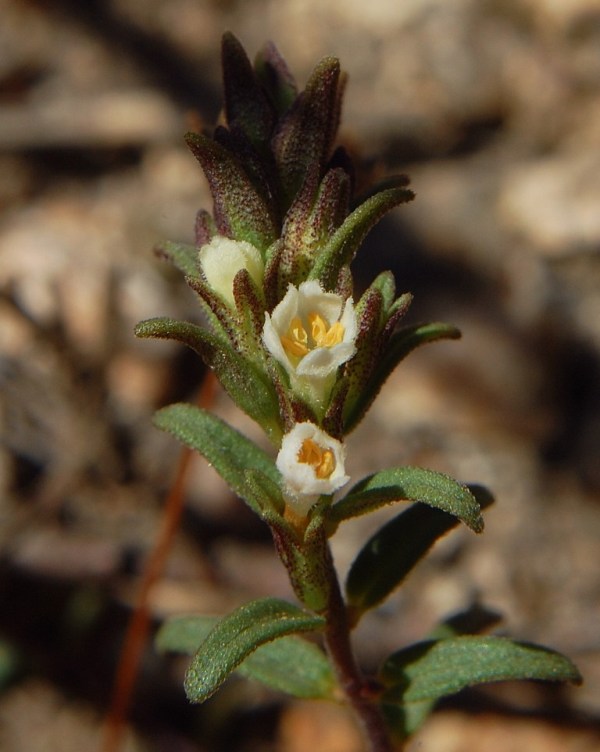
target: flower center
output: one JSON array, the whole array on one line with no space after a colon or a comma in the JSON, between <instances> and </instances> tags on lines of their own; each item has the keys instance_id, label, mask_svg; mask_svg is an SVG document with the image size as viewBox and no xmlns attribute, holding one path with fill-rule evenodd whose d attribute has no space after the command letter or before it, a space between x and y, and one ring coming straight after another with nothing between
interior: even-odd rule
<instances>
[{"instance_id":1,"label":"flower center","mask_svg":"<svg viewBox=\"0 0 600 752\"><path fill-rule=\"evenodd\" d=\"M317 347L323 347L330 348L342 342L345 330L343 325L338 321L329 327L324 318L317 313L313 312L308 315L310 337L300 317L293 317L287 332L281 338L282 345L288 354L297 357L302 358L310 351Z\"/></svg>"},{"instance_id":2,"label":"flower center","mask_svg":"<svg viewBox=\"0 0 600 752\"><path fill-rule=\"evenodd\" d=\"M336 464L333 452L320 446L309 437L303 441L297 456L297 462L311 465L315 472L316 477L321 480L329 478L333 472Z\"/></svg>"}]
</instances>

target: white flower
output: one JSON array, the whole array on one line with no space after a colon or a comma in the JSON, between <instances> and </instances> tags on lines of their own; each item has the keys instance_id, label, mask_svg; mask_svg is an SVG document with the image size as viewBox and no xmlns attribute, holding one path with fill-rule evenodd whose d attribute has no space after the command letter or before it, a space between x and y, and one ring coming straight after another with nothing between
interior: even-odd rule
<instances>
[{"instance_id":1,"label":"white flower","mask_svg":"<svg viewBox=\"0 0 600 752\"><path fill-rule=\"evenodd\" d=\"M236 274L242 269L247 269L251 277L258 286L262 286L264 267L263 260L259 250L251 244L245 241L238 241L222 236L215 236L210 242L202 246L199 251L199 263L208 283L230 306L235 307L235 301L233 293L233 281Z\"/></svg>"},{"instance_id":2,"label":"white flower","mask_svg":"<svg viewBox=\"0 0 600 752\"><path fill-rule=\"evenodd\" d=\"M263 341L268 351L288 372L293 386L308 394L318 403L322 403L332 384L338 367L350 359L356 352L357 321L352 298L346 300L334 293L325 292L317 280L300 283L298 288L290 284L286 294L270 315L266 313L263 331Z\"/></svg>"},{"instance_id":3,"label":"white flower","mask_svg":"<svg viewBox=\"0 0 600 752\"><path fill-rule=\"evenodd\" d=\"M286 500L298 515L305 516L321 494L333 494L349 481L344 468L345 446L310 422L303 422L295 425L291 431L284 436L276 462L277 467L283 476L285 485L284 493Z\"/></svg>"}]
</instances>

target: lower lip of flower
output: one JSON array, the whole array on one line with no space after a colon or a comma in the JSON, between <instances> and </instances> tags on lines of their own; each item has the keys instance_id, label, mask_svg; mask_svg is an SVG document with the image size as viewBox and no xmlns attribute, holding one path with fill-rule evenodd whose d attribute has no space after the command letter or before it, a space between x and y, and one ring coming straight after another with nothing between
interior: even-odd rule
<instances>
[{"instance_id":1,"label":"lower lip of flower","mask_svg":"<svg viewBox=\"0 0 600 752\"><path fill-rule=\"evenodd\" d=\"M321 480L329 478L335 469L335 458L333 452L320 446L309 437L303 441L297 456L298 462L312 466L317 478Z\"/></svg>"},{"instance_id":2,"label":"lower lip of flower","mask_svg":"<svg viewBox=\"0 0 600 752\"><path fill-rule=\"evenodd\" d=\"M323 317L312 311L307 317L310 331L310 337L302 321L298 316L293 318L286 334L281 337L281 343L288 354L300 358L304 357L310 351L316 347L323 347L330 348L343 341L345 330L343 325L338 321L329 326Z\"/></svg>"}]
</instances>

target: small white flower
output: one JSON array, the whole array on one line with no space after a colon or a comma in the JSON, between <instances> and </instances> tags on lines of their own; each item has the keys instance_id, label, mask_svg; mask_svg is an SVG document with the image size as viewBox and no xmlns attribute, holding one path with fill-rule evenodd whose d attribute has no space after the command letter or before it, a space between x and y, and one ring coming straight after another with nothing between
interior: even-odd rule
<instances>
[{"instance_id":1,"label":"small white flower","mask_svg":"<svg viewBox=\"0 0 600 752\"><path fill-rule=\"evenodd\" d=\"M209 285L231 306L235 308L235 301L233 293L233 281L236 274L242 269L247 269L251 277L258 286L262 286L264 267L263 260L259 250L251 244L245 241L238 241L222 236L215 236L210 242L202 246L199 251L199 260L201 268Z\"/></svg>"},{"instance_id":2,"label":"small white flower","mask_svg":"<svg viewBox=\"0 0 600 752\"><path fill-rule=\"evenodd\" d=\"M292 430L283 437L281 448L277 457L276 464L284 479L286 500L298 515L305 516L321 494L333 494L349 481L344 468L345 446L310 422L304 422L295 424Z\"/></svg>"},{"instance_id":3,"label":"small white flower","mask_svg":"<svg viewBox=\"0 0 600 752\"><path fill-rule=\"evenodd\" d=\"M334 293L325 292L317 280L312 280L300 284L298 288L290 284L284 297L270 315L266 313L263 331L263 341L268 351L288 372L293 386L310 395L316 403L321 403L329 390L338 367L350 359L356 353L357 320L352 298L346 300Z\"/></svg>"}]
</instances>

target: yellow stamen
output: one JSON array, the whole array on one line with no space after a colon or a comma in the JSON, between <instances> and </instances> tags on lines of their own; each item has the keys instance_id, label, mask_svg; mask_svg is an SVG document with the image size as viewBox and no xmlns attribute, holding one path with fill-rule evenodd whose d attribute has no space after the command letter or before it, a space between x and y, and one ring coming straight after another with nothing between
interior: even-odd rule
<instances>
[{"instance_id":1,"label":"yellow stamen","mask_svg":"<svg viewBox=\"0 0 600 752\"><path fill-rule=\"evenodd\" d=\"M307 332L300 318L296 317L292 320L286 334L281 337L281 341L284 348L289 354L300 358L305 356L314 346L330 348L342 342L345 330L343 325L338 321L328 328L327 323L323 317L317 313L311 312L308 318L313 346L309 345Z\"/></svg>"},{"instance_id":2,"label":"yellow stamen","mask_svg":"<svg viewBox=\"0 0 600 752\"><path fill-rule=\"evenodd\" d=\"M342 342L344 334L344 327L339 321L335 322L328 330L325 320L317 313L310 313L308 318L311 328L312 337L318 347L331 347Z\"/></svg>"},{"instance_id":3,"label":"yellow stamen","mask_svg":"<svg viewBox=\"0 0 600 752\"><path fill-rule=\"evenodd\" d=\"M297 357L303 357L308 353L309 349L307 345L308 340L308 336L299 317L294 317L291 322L287 332L281 339L282 344L285 350L290 354Z\"/></svg>"},{"instance_id":4,"label":"yellow stamen","mask_svg":"<svg viewBox=\"0 0 600 752\"><path fill-rule=\"evenodd\" d=\"M315 474L318 479L326 479L330 477L335 468L335 460L333 452L328 449L324 449L311 439L308 438L303 441L297 456L298 462L311 465L315 469Z\"/></svg>"}]
</instances>

